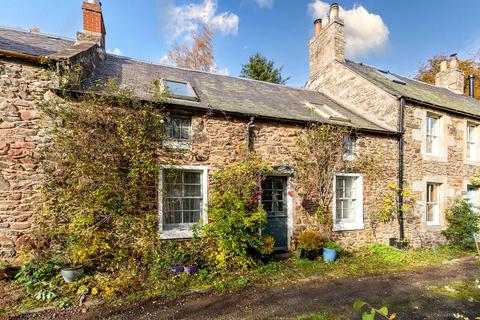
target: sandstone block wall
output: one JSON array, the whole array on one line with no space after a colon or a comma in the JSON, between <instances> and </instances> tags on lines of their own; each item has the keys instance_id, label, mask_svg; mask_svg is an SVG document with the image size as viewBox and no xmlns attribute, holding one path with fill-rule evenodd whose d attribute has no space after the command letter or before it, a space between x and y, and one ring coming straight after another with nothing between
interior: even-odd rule
<instances>
[{"instance_id":1,"label":"sandstone block wall","mask_svg":"<svg viewBox=\"0 0 480 320\"><path fill-rule=\"evenodd\" d=\"M39 152L48 139L45 130L41 129L41 115L35 103L44 98L51 81L43 69L36 66L9 60L0 59L0 215L0 260L12 258L17 254L17 250L25 240L26 235L31 231L35 209L35 203L38 199L42 178L42 173L39 163Z\"/></svg>"}]
</instances>

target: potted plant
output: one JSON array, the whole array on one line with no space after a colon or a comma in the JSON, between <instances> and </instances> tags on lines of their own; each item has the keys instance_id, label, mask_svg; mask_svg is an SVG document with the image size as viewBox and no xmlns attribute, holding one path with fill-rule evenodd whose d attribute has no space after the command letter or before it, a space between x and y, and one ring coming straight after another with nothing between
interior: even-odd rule
<instances>
[{"instance_id":1,"label":"potted plant","mask_svg":"<svg viewBox=\"0 0 480 320\"><path fill-rule=\"evenodd\" d=\"M337 243L333 242L327 242L324 244L323 251L323 258L325 262L333 262L337 259L337 255L341 250L341 248Z\"/></svg>"},{"instance_id":2,"label":"potted plant","mask_svg":"<svg viewBox=\"0 0 480 320\"><path fill-rule=\"evenodd\" d=\"M71 259L67 258L67 262L60 272L65 282L68 283L74 282L81 278L84 272L84 267L80 263L72 261Z\"/></svg>"},{"instance_id":3,"label":"potted plant","mask_svg":"<svg viewBox=\"0 0 480 320\"><path fill-rule=\"evenodd\" d=\"M84 270L83 266L77 265L79 266L75 266L71 265L72 266L68 266L61 269L61 274L65 282L68 283L74 282L81 278L83 274Z\"/></svg>"},{"instance_id":4,"label":"potted plant","mask_svg":"<svg viewBox=\"0 0 480 320\"><path fill-rule=\"evenodd\" d=\"M306 259L313 260L320 255L322 248L324 240L322 235L319 231L307 229L302 231L298 238L298 247L301 251L301 257Z\"/></svg>"},{"instance_id":5,"label":"potted plant","mask_svg":"<svg viewBox=\"0 0 480 320\"><path fill-rule=\"evenodd\" d=\"M268 263L271 260L273 251L274 251L275 245L275 240L271 235L267 235L262 237L262 245L259 250L260 258L264 263Z\"/></svg>"},{"instance_id":6,"label":"potted plant","mask_svg":"<svg viewBox=\"0 0 480 320\"><path fill-rule=\"evenodd\" d=\"M197 260L196 256L193 251L187 255L185 260L184 271L185 273L190 275L194 273L198 270Z\"/></svg>"}]
</instances>

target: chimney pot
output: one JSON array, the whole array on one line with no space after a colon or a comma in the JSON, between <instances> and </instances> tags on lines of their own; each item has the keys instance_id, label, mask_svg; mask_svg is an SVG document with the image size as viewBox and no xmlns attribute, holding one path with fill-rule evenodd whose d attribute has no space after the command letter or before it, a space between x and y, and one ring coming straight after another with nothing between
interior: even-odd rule
<instances>
[{"instance_id":1,"label":"chimney pot","mask_svg":"<svg viewBox=\"0 0 480 320\"><path fill-rule=\"evenodd\" d=\"M339 5L337 3L333 3L330 8L330 15L329 15L331 20L333 20L339 17Z\"/></svg>"},{"instance_id":2,"label":"chimney pot","mask_svg":"<svg viewBox=\"0 0 480 320\"><path fill-rule=\"evenodd\" d=\"M442 60L444 61L441 61L440 67L440 71L443 72L447 70L448 68L448 62L446 60Z\"/></svg>"},{"instance_id":3,"label":"chimney pot","mask_svg":"<svg viewBox=\"0 0 480 320\"><path fill-rule=\"evenodd\" d=\"M457 54L452 54L450 57L449 65L450 69L457 69L459 67L459 63L458 59Z\"/></svg>"},{"instance_id":4,"label":"chimney pot","mask_svg":"<svg viewBox=\"0 0 480 320\"><path fill-rule=\"evenodd\" d=\"M315 30L315 34L317 35L321 32L322 24L322 19L316 19L314 22Z\"/></svg>"}]
</instances>

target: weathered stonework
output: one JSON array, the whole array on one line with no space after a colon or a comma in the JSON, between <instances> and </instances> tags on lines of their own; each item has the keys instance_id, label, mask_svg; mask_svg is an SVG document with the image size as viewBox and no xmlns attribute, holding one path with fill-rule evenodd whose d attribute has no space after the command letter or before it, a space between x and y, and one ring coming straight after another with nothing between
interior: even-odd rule
<instances>
[{"instance_id":1,"label":"weathered stonework","mask_svg":"<svg viewBox=\"0 0 480 320\"><path fill-rule=\"evenodd\" d=\"M32 224L42 181L42 171L39 165L39 152L44 144L48 142L48 138L44 129L41 129L41 115L37 107L36 103L46 97L52 80L48 76L44 69L37 66L10 60L0 59L0 169L0 259L11 258L17 255L17 250L25 240L26 235L31 232Z\"/></svg>"}]
</instances>

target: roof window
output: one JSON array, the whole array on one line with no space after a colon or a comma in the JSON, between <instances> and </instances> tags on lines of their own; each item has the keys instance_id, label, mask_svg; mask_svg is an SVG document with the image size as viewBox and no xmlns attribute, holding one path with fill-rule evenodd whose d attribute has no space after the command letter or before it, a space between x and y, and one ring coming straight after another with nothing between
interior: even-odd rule
<instances>
[{"instance_id":1,"label":"roof window","mask_svg":"<svg viewBox=\"0 0 480 320\"><path fill-rule=\"evenodd\" d=\"M199 100L192 86L187 82L178 81L166 79L161 79L161 83L164 91L167 95L167 96L172 98L179 99L197 101Z\"/></svg>"},{"instance_id":2,"label":"roof window","mask_svg":"<svg viewBox=\"0 0 480 320\"><path fill-rule=\"evenodd\" d=\"M393 82L400 84L406 85L406 82L402 80L393 74L388 71L377 69L377 72L386 78L392 81Z\"/></svg>"}]
</instances>

